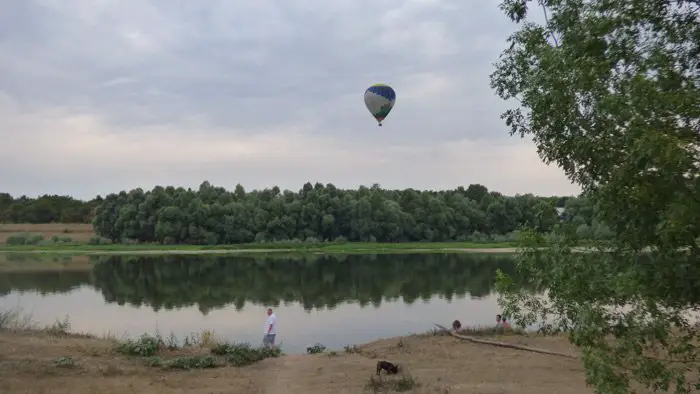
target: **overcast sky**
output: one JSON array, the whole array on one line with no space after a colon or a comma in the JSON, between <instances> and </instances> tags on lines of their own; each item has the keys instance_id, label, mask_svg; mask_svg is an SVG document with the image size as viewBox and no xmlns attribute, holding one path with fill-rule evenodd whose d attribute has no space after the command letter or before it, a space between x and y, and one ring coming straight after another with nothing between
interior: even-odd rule
<instances>
[{"instance_id":1,"label":"overcast sky","mask_svg":"<svg viewBox=\"0 0 700 394\"><path fill-rule=\"evenodd\" d=\"M205 180L229 188L240 182L249 189L275 185L296 190L308 179L353 188L374 183L393 188L445 189L477 182L502 193L575 194L579 191L557 167L542 165L532 144L510 135L499 115L507 106L490 90L488 76L514 27L498 9L494 0L11 0L0 5L0 188L15 195L68 194L82 198L138 187L150 189L157 184L195 187ZM381 129L364 106L363 91L376 81L391 84L397 92L397 103Z\"/></svg>"}]
</instances>

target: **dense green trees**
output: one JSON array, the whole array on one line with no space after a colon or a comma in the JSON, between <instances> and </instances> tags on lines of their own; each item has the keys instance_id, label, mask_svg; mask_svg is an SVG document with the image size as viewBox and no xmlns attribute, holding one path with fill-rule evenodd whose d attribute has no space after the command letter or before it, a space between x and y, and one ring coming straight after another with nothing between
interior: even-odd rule
<instances>
[{"instance_id":1,"label":"dense green trees","mask_svg":"<svg viewBox=\"0 0 700 394\"><path fill-rule=\"evenodd\" d=\"M130 240L141 242L207 244L226 244L279 241L372 241L387 242L471 240L480 241L506 239L521 226L530 226L546 232L559 222L556 206L563 206L570 200L578 222L587 226L593 225L592 218L584 209L576 208L575 199L537 197L530 195L507 197L478 185L446 191L386 190L377 185L351 190L338 189L333 184L307 183L297 192L273 188L248 192L239 184L232 192L205 182L196 190L170 187L157 187L150 191L136 189L108 195L97 209L93 222L97 234L116 242Z\"/></svg>"},{"instance_id":2,"label":"dense green trees","mask_svg":"<svg viewBox=\"0 0 700 394\"><path fill-rule=\"evenodd\" d=\"M94 209L102 202L102 198L98 196L96 198L86 202L66 196L46 195L34 199L26 196L15 198L6 193L0 193L0 223L89 223L93 217Z\"/></svg>"},{"instance_id":3,"label":"dense green trees","mask_svg":"<svg viewBox=\"0 0 700 394\"><path fill-rule=\"evenodd\" d=\"M617 394L632 392L640 384L655 391L696 392L700 387L698 377L700 352L698 327L693 320L700 304L700 94L700 0L540 0L506 0L500 5L510 19L522 26L511 38L492 76L492 86L503 99L513 101L516 106L502 114L514 134L532 137L543 160L559 165L573 181L578 183L596 208L596 219L609 224L614 231L602 249L588 253L571 253L579 234L565 230L547 240L535 233L524 232L524 253L520 256L519 269L527 279L548 289L546 300L511 289L506 276L501 277L502 303L515 321L523 324L542 323L570 332L570 341L581 348L588 381L598 393ZM540 15L544 9L544 23L534 23L526 17L534 11Z\"/></svg>"},{"instance_id":4,"label":"dense green trees","mask_svg":"<svg viewBox=\"0 0 700 394\"><path fill-rule=\"evenodd\" d=\"M84 202L67 196L44 196L34 199L24 196L17 198L0 192L0 223L93 223L97 235L113 242L129 242L187 244L228 244L258 242L293 241L319 242L326 241L378 241L383 242L432 241L499 241L512 240L520 227L534 228L543 233L549 232L563 221L574 223L581 237L606 239L611 236L610 229L595 218L593 206L586 197L538 197L530 194L506 196L477 184L446 191L388 190L375 185L351 190L337 188L331 184L307 183L297 192L274 188L248 191L238 184L232 192L204 181L197 190L171 187L156 187L148 192L138 189L116 193Z\"/></svg>"}]
</instances>

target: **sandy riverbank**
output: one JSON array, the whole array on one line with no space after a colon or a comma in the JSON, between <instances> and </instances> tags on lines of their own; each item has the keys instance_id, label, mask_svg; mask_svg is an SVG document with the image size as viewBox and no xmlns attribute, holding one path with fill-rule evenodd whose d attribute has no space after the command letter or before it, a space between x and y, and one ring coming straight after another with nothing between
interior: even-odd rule
<instances>
[{"instance_id":1,"label":"sandy riverbank","mask_svg":"<svg viewBox=\"0 0 700 394\"><path fill-rule=\"evenodd\" d=\"M408 392L423 393L517 393L521 394L536 393L593 393L585 384L583 370L578 360L463 342L448 336L417 335L376 341L359 347L360 352L345 353L341 348L336 354L292 355L269 359L247 367L225 367L212 369L180 371L166 370L145 366L141 360L115 354L112 341L71 336L57 336L35 331L14 332L0 331L0 393L50 393L54 394L95 393L105 394L140 393L258 393L313 394L374 392L366 387L374 373L377 360L384 359L400 364L418 385ZM574 353L566 338L507 336L499 339L561 352ZM73 359L72 367L62 366L56 361L69 356Z\"/></svg>"}]
</instances>

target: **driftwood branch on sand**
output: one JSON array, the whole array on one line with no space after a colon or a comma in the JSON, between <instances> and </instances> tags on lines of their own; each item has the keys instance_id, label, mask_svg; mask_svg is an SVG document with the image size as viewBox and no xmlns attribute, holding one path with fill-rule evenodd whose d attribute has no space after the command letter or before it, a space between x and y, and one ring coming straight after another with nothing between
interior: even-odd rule
<instances>
[{"instance_id":1,"label":"driftwood branch on sand","mask_svg":"<svg viewBox=\"0 0 700 394\"><path fill-rule=\"evenodd\" d=\"M479 339L469 336L461 335L439 324L435 324L438 328L452 336L461 340L469 341L474 343L514 349L538 353L552 355L574 359L579 359L576 356L569 354L557 352L541 349L513 344L502 342Z\"/></svg>"}]
</instances>

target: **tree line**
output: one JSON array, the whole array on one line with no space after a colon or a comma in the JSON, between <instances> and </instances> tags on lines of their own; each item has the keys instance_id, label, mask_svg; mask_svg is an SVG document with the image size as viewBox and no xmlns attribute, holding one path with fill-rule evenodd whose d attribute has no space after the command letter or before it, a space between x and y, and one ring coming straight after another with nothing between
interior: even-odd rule
<instances>
[{"instance_id":1,"label":"tree line","mask_svg":"<svg viewBox=\"0 0 700 394\"><path fill-rule=\"evenodd\" d=\"M128 256L101 256L93 258L93 269L84 271L16 272L0 276L0 296L13 291L37 291L43 294L68 292L78 287L88 285L101 292L106 302L122 305L145 306L158 310L196 306L203 313L233 305L239 311L248 304L276 306L291 302L299 303L308 311L335 307L345 303L357 303L362 306L380 306L382 302L402 301L410 304L420 299L426 300L438 295L451 300L456 297L484 297L494 290L497 269L515 275L515 262L509 256L460 254L396 255L313 255L293 256L276 254L268 256Z\"/></svg>"},{"instance_id":2,"label":"tree line","mask_svg":"<svg viewBox=\"0 0 700 394\"><path fill-rule=\"evenodd\" d=\"M239 183L232 192L205 181L196 189L158 186L148 191L138 188L84 201L65 196L46 195L34 199L23 196L15 199L8 194L0 194L0 221L14 223L93 223L96 235L93 243L227 244L262 242L292 242L361 241L365 242L468 241L480 242L513 240L517 230L523 227L533 228L542 233L549 233L563 222L574 223L581 238L605 239L611 236L609 228L596 220L593 205L584 197L541 197L530 194L507 196L478 184L443 191L397 190L384 189L377 185L352 189L340 189L331 184L307 183L298 191L282 190L278 187L247 191Z\"/></svg>"},{"instance_id":3,"label":"tree line","mask_svg":"<svg viewBox=\"0 0 700 394\"><path fill-rule=\"evenodd\" d=\"M33 224L54 223L90 223L93 219L95 208L102 202L102 198L98 196L88 201L84 201L67 196L51 195L45 195L35 198L24 196L16 198L7 193L0 193L0 223L29 223Z\"/></svg>"},{"instance_id":4,"label":"tree line","mask_svg":"<svg viewBox=\"0 0 700 394\"><path fill-rule=\"evenodd\" d=\"M377 185L355 189L340 189L331 184L307 183L297 192L274 187L247 192L239 183L232 192L204 181L197 190L159 186L147 192L140 188L108 195L96 209L93 223L96 234L112 241L175 244L223 244L302 241L307 242L341 241L382 242L451 241L500 241L512 239L515 231L524 226L546 233L552 230L561 220L574 221L591 233L596 227L592 208L579 198L555 197L537 197L531 194L510 196L488 190L485 186L476 184L445 191L393 190L384 189ZM566 215L560 216L556 207L566 208ZM595 230L604 235L605 231Z\"/></svg>"}]
</instances>

